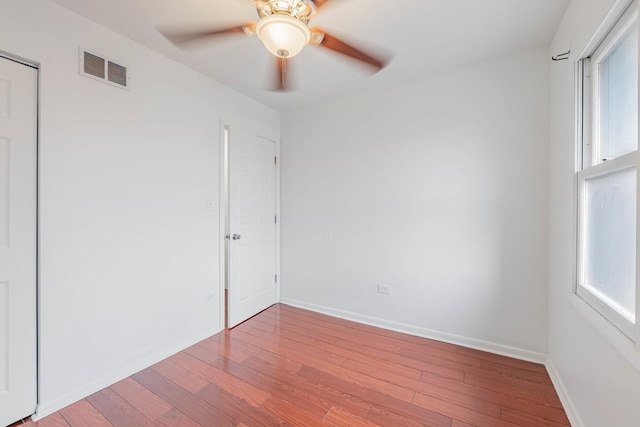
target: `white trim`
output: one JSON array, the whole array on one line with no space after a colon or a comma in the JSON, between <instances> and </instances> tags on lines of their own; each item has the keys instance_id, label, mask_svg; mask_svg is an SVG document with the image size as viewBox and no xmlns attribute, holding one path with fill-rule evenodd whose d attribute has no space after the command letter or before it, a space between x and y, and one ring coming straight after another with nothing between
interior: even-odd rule
<instances>
[{"instance_id":1,"label":"white trim","mask_svg":"<svg viewBox=\"0 0 640 427\"><path fill-rule=\"evenodd\" d=\"M597 48L614 26L619 19L624 15L627 10L635 0L616 0L613 5L582 50L578 56L579 59L590 56Z\"/></svg>"},{"instance_id":2,"label":"white trim","mask_svg":"<svg viewBox=\"0 0 640 427\"><path fill-rule=\"evenodd\" d=\"M640 247L638 243L640 240L640 199L640 174L636 168L636 252L636 269L635 273L636 287L635 319L635 323L633 326L631 337L635 342L636 355L640 356L640 324L638 312L640 309ZM635 2L636 6L635 11L636 20L638 20L638 5L636 0ZM639 68L637 77L640 81L640 70ZM640 93L636 101L640 103ZM636 166L640 162L636 158ZM638 146L635 153L638 154ZM640 359L640 357L636 357L636 361ZM640 140L636 142L640 145ZM640 31L638 36L640 38Z\"/></svg>"},{"instance_id":3,"label":"white trim","mask_svg":"<svg viewBox=\"0 0 640 427\"><path fill-rule=\"evenodd\" d=\"M356 313L282 297L281 303L331 316L364 324L398 332L449 343L518 359L536 363L545 364L547 358L546 354L525 349L477 339L402 323Z\"/></svg>"},{"instance_id":4,"label":"white trim","mask_svg":"<svg viewBox=\"0 0 640 427\"><path fill-rule=\"evenodd\" d=\"M226 282L226 215L227 217L226 208L225 186L226 180L225 139L225 129L228 125L228 121L220 117L219 124L219 195L218 199L219 203L219 324L221 328L225 328L226 322L225 298Z\"/></svg>"},{"instance_id":5,"label":"white trim","mask_svg":"<svg viewBox=\"0 0 640 427\"><path fill-rule=\"evenodd\" d=\"M221 330L212 329L200 335L194 336L164 350L158 352L126 366L114 373L93 381L85 386L57 398L49 402L39 403L36 413L31 417L33 421L37 421L60 410L61 409L78 401L90 395L155 364L193 345L220 332Z\"/></svg>"},{"instance_id":6,"label":"white trim","mask_svg":"<svg viewBox=\"0 0 640 427\"><path fill-rule=\"evenodd\" d=\"M580 171L578 171L578 179L582 181L607 175L637 167L638 159L638 150L635 150L620 157L592 166L587 167Z\"/></svg>"},{"instance_id":7,"label":"white trim","mask_svg":"<svg viewBox=\"0 0 640 427\"><path fill-rule=\"evenodd\" d=\"M275 172L276 176L275 201L276 205L275 207L277 220L276 225L276 235L275 239L276 249L275 257L277 278L276 283L276 295L275 302L278 303L281 298L281 221L282 223L281 216L281 150L280 141L276 139L275 144L276 159L277 159Z\"/></svg>"},{"instance_id":8,"label":"white trim","mask_svg":"<svg viewBox=\"0 0 640 427\"><path fill-rule=\"evenodd\" d=\"M569 420L572 427L583 427L584 425L575 406L573 401L570 396L551 358L547 357L545 364L548 374L558 395L563 406L563 408Z\"/></svg>"}]
</instances>

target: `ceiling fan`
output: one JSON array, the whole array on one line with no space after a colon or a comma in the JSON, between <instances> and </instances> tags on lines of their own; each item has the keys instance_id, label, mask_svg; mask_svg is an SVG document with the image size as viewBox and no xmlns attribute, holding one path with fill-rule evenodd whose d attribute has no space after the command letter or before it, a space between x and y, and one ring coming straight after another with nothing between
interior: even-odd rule
<instances>
[{"instance_id":1,"label":"ceiling fan","mask_svg":"<svg viewBox=\"0 0 640 427\"><path fill-rule=\"evenodd\" d=\"M262 42L268 51L276 57L278 76L275 90L282 91L288 89L286 75L288 61L308 45L322 47L350 57L370 66L377 72L383 68L387 62L384 58L376 57L360 50L329 34L320 28L308 26L312 16L324 5L331 0L250 0L255 6L259 17L259 21L231 27L187 32L176 32L160 30L163 35L176 46L184 46L191 42L228 34L245 34L249 36L256 35Z\"/></svg>"}]
</instances>

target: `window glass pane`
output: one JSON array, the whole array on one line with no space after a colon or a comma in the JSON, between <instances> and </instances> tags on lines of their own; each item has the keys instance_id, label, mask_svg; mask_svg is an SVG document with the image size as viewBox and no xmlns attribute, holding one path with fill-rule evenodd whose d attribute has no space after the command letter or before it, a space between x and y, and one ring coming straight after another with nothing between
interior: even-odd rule
<instances>
[{"instance_id":1,"label":"window glass pane","mask_svg":"<svg viewBox=\"0 0 640 427\"><path fill-rule=\"evenodd\" d=\"M604 160L610 160L631 152L637 149L638 145L638 28L637 20L598 64L599 102L599 152L594 160L594 164Z\"/></svg>"},{"instance_id":2,"label":"window glass pane","mask_svg":"<svg viewBox=\"0 0 640 427\"><path fill-rule=\"evenodd\" d=\"M633 319L635 315L635 276L636 242L636 169L629 169L586 180L586 242L584 287L592 289L599 297L628 318Z\"/></svg>"}]
</instances>

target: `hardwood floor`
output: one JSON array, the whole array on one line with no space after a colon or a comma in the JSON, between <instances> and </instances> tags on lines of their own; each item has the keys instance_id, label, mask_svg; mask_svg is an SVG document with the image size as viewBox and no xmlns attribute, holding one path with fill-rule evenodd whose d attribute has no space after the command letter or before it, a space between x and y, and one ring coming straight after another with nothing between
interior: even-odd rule
<instances>
[{"instance_id":1,"label":"hardwood floor","mask_svg":"<svg viewBox=\"0 0 640 427\"><path fill-rule=\"evenodd\" d=\"M157 426L273 426L282 425L305 426L491 426L568 426L569 422L544 366L462 347L362 325L279 304L272 307L232 330L226 330L58 412L38 422L25 421L23 425L44 427Z\"/></svg>"}]
</instances>

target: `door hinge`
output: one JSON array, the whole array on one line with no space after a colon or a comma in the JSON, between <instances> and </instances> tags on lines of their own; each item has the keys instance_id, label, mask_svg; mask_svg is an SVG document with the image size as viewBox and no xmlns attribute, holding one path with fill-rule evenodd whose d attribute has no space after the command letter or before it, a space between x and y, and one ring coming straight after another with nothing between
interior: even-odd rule
<instances>
[{"instance_id":1,"label":"door hinge","mask_svg":"<svg viewBox=\"0 0 640 427\"><path fill-rule=\"evenodd\" d=\"M278 280L278 277L276 273L275 277L275 281L277 284Z\"/></svg>"},{"instance_id":2,"label":"door hinge","mask_svg":"<svg viewBox=\"0 0 640 427\"><path fill-rule=\"evenodd\" d=\"M277 165L277 156L274 156L274 164Z\"/></svg>"},{"instance_id":3,"label":"door hinge","mask_svg":"<svg viewBox=\"0 0 640 427\"><path fill-rule=\"evenodd\" d=\"M277 214L274 218L275 220L275 224L277 224Z\"/></svg>"}]
</instances>

